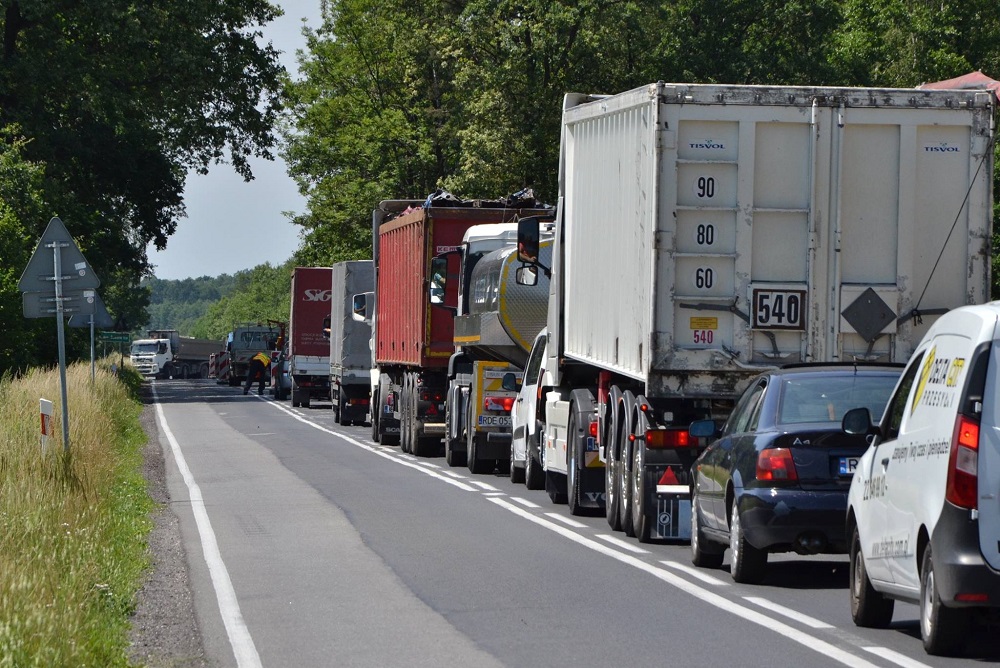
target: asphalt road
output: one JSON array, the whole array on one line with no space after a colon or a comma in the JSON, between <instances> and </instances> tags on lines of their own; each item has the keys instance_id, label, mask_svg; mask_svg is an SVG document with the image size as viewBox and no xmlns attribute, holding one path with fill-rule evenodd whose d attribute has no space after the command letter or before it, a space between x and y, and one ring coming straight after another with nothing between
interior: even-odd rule
<instances>
[{"instance_id":1,"label":"asphalt road","mask_svg":"<svg viewBox=\"0 0 1000 668\"><path fill-rule=\"evenodd\" d=\"M893 627L883 631L855 628L849 614L846 557L771 556L768 579L760 586L737 585L724 570L694 569L687 544L641 545L609 530L603 516L572 517L543 493L512 484L505 475L473 475L465 468L451 469L442 458L419 459L371 442L368 428L337 426L327 403L304 410L205 380L154 383L159 441L165 453L167 484L186 553L196 617L209 663L220 666L811 666L961 666L1000 661L998 643L984 639L972 643L967 659L929 658L921 647L915 606L897 604Z\"/></svg>"}]
</instances>

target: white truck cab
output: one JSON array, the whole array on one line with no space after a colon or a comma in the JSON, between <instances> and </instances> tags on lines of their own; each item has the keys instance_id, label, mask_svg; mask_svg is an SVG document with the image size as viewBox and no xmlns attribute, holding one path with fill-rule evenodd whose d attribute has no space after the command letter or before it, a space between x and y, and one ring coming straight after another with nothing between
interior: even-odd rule
<instances>
[{"instance_id":1,"label":"white truck cab","mask_svg":"<svg viewBox=\"0 0 1000 668\"><path fill-rule=\"evenodd\" d=\"M957 308L938 318L915 350L878 424L873 425L866 409L856 409L845 415L843 428L850 433L869 433L871 445L857 465L848 499L847 532L850 542L850 595L853 620L860 626L886 627L892 618L894 600L909 601L920 605L920 628L925 649L932 654L952 654L960 649L969 631L971 615L1000 610L1000 314L1000 302Z\"/></svg>"}]
</instances>

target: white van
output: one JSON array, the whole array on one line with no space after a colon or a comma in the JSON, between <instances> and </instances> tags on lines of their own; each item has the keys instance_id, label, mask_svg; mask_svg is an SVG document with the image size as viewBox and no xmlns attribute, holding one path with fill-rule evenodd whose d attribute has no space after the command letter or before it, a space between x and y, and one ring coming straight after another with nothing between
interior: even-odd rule
<instances>
[{"instance_id":1,"label":"white van","mask_svg":"<svg viewBox=\"0 0 1000 668\"><path fill-rule=\"evenodd\" d=\"M1000 610L1000 302L958 308L943 315L931 326L912 356L889 401L880 423L873 426L867 408L847 412L842 424L847 433L869 433L871 445L857 465L848 498L847 535L850 542L850 598L853 619L858 626L886 627L892 619L894 600L914 602L920 605L920 626L925 650L932 655L958 652L968 634L972 615Z\"/></svg>"}]
</instances>

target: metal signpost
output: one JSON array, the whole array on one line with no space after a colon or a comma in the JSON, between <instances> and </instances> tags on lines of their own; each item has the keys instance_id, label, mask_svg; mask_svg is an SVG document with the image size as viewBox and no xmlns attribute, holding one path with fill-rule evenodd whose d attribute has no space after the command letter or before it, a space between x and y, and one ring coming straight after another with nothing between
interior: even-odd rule
<instances>
[{"instance_id":1,"label":"metal signpost","mask_svg":"<svg viewBox=\"0 0 1000 668\"><path fill-rule=\"evenodd\" d=\"M96 289L101 283L60 219L54 216L46 228L19 281L18 288L23 293L23 309L25 318L56 317L61 388L62 424L64 450L67 454L70 448L66 372L64 320L65 315L85 314L91 315L95 312L97 299ZM71 273L63 274L63 267L71 268Z\"/></svg>"},{"instance_id":2,"label":"metal signpost","mask_svg":"<svg viewBox=\"0 0 1000 668\"><path fill-rule=\"evenodd\" d=\"M91 380L95 380L95 361L96 357L95 348L95 328L109 328L115 325L103 302L99 295L96 295L96 299L94 312L85 316L82 314L71 316L67 324L70 328L85 327L90 327Z\"/></svg>"}]
</instances>

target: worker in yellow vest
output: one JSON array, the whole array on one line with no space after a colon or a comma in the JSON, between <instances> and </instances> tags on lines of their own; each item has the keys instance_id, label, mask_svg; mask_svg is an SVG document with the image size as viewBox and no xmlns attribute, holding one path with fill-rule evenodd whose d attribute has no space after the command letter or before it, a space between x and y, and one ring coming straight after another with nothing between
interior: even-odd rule
<instances>
[{"instance_id":1,"label":"worker in yellow vest","mask_svg":"<svg viewBox=\"0 0 1000 668\"><path fill-rule=\"evenodd\" d=\"M260 351L250 359L243 395L247 395L254 381L258 379L259 385L259 395L263 395L265 386L265 382L268 376L268 371L271 362L269 357L265 352Z\"/></svg>"}]
</instances>

